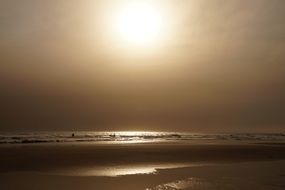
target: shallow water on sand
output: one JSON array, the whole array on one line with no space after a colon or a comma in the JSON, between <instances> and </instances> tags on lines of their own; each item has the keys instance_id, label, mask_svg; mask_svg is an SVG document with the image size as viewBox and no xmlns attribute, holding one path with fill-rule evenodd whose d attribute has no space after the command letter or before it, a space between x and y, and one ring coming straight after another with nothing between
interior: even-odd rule
<instances>
[{"instance_id":1,"label":"shallow water on sand","mask_svg":"<svg viewBox=\"0 0 285 190\"><path fill-rule=\"evenodd\" d=\"M275 162L253 162L243 163L227 164L203 166L195 168L186 168L178 169L173 171L177 176L177 178L173 180L146 188L146 190L241 190L239 189L248 190L281 190L285 189L285 165L285 161L277 161Z\"/></svg>"},{"instance_id":2,"label":"shallow water on sand","mask_svg":"<svg viewBox=\"0 0 285 190\"><path fill-rule=\"evenodd\" d=\"M188 189L195 190L211 189L213 188L211 184L208 182L204 180L202 180L198 178L194 178L190 177L190 178L175 181L164 184L158 185L154 187L145 189L148 190L184 190Z\"/></svg>"},{"instance_id":3,"label":"shallow water on sand","mask_svg":"<svg viewBox=\"0 0 285 190\"><path fill-rule=\"evenodd\" d=\"M0 179L1 189L43 190L56 189L62 189L75 190L79 189L92 190L96 189L105 190L124 190L128 189L137 190L253 190L285 190L285 145L278 141L284 137L280 135L240 135L236 136L226 135L219 136L215 135L202 136L191 134L171 134L163 135L156 133L151 135L147 133L137 134L131 133L127 135L118 133L105 138L113 140L107 145L87 143L39 144L32 144L0 145ZM202 140L202 144L181 144L176 142L193 141L194 137L198 139L204 139L214 142L219 138L226 143L216 143L205 144L206 140ZM83 137L70 137L64 136L60 138L80 139L85 138L86 133L82 133ZM155 143L141 144L131 144L139 141L139 139ZM10 136L9 139L18 140L28 137L24 135L20 137ZM46 137L40 135L40 137L55 139L59 138L56 133L55 137L51 137L49 132ZM32 143L35 136L28 136L29 143ZM113 139L125 139L117 142L123 144L115 144ZM244 143L245 141L256 142L266 141L266 143ZM229 144L228 141L237 141L242 143ZM157 142L171 142L174 138L175 143L156 143ZM244 140L232 140L238 137ZM88 138L98 138L94 136Z\"/></svg>"}]
</instances>

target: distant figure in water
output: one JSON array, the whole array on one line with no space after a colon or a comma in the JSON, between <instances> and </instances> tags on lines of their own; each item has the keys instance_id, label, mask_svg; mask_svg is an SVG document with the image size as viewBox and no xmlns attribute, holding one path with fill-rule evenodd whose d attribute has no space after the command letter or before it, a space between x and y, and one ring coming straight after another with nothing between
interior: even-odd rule
<instances>
[{"instance_id":1,"label":"distant figure in water","mask_svg":"<svg viewBox=\"0 0 285 190\"><path fill-rule=\"evenodd\" d=\"M75 135L76 134L72 133L72 137L75 137Z\"/></svg>"}]
</instances>

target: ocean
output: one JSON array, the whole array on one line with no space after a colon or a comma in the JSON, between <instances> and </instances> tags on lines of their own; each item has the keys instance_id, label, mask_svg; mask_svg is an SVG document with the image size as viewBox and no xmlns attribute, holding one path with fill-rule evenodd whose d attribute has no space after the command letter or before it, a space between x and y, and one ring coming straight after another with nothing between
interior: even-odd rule
<instances>
[{"instance_id":1,"label":"ocean","mask_svg":"<svg viewBox=\"0 0 285 190\"><path fill-rule=\"evenodd\" d=\"M137 131L129 132L115 131L105 132L83 131L77 132L73 131L63 132L15 132L11 133L5 132L0 133L0 144L15 144L38 143L81 143L85 142L103 144L114 144L137 143L188 143L200 141L201 142L218 142L222 143L223 142L227 143L234 142L250 142L261 143L265 142L269 143L272 142L276 143L281 142L285 142L285 133L274 133L269 134L265 133L238 133L216 134L191 133L187 132L145 132Z\"/></svg>"}]
</instances>

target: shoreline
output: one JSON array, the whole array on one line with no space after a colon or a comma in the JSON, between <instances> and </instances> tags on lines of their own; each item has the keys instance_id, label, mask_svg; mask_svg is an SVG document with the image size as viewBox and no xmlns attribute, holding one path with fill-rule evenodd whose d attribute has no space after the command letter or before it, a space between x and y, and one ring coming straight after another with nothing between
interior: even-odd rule
<instances>
[{"instance_id":1,"label":"shoreline","mask_svg":"<svg viewBox=\"0 0 285 190\"><path fill-rule=\"evenodd\" d=\"M191 167L164 169L157 169L157 173L145 174L124 175L115 177L97 176L79 176L55 175L37 172L12 172L4 173L0 172L0 181L2 189L12 189L35 190L39 189L46 190L52 189L73 190L81 189L88 190L100 189L101 190L125 190L127 189L138 190L216 190L224 189L231 190L235 190L239 189L248 190L256 189L261 190L283 190L285 186L285 175L284 171L285 167L285 160L279 161L256 161L236 163L221 163L217 164Z\"/></svg>"},{"instance_id":2,"label":"shoreline","mask_svg":"<svg viewBox=\"0 0 285 190\"><path fill-rule=\"evenodd\" d=\"M280 160L285 159L285 145L259 144L186 144L133 144L115 145L81 144L66 144L59 146L57 144L49 145L45 145L18 145L0 146L0 172L5 171L46 170L51 170L61 168L99 166L112 166L130 164L148 164L171 163L186 163L211 162L228 162L251 161L261 161Z\"/></svg>"},{"instance_id":3,"label":"shoreline","mask_svg":"<svg viewBox=\"0 0 285 190\"><path fill-rule=\"evenodd\" d=\"M0 182L2 189L43 190L57 189L68 190L75 190L79 189L90 190L98 189L103 190L175 190L179 189L186 190L218 190L222 189L233 190L241 189L246 190L258 189L261 190L283 190L285 186L285 147L282 143L277 145L267 144L185 144L134 144L112 145L84 144L78 143L76 144L49 144L41 145L37 144L0 146Z\"/></svg>"}]
</instances>

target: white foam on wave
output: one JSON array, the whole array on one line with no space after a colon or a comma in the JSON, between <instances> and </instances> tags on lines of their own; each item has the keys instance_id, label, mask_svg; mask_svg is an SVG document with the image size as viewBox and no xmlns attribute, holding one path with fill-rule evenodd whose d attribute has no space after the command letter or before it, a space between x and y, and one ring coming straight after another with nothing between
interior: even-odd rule
<instances>
[{"instance_id":1,"label":"white foam on wave","mask_svg":"<svg viewBox=\"0 0 285 190\"><path fill-rule=\"evenodd\" d=\"M213 187L210 183L205 181L198 178L196 178L190 177L192 178L182 179L184 180L179 180L163 184L161 184L151 188L147 188L146 190L189 190L187 189L195 190L212 189Z\"/></svg>"}]
</instances>

